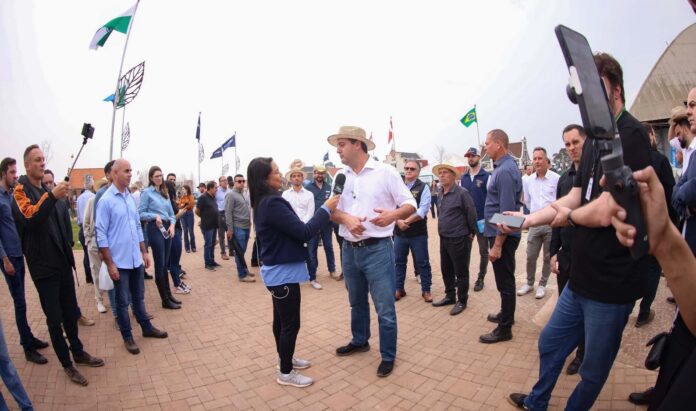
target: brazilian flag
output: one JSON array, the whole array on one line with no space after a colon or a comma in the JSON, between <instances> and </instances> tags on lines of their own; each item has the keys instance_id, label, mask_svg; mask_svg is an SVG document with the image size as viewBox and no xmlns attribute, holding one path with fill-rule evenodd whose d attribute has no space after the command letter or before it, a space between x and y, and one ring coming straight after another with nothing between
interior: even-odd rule
<instances>
[{"instance_id":1,"label":"brazilian flag","mask_svg":"<svg viewBox=\"0 0 696 411\"><path fill-rule=\"evenodd\" d=\"M477 122L477 119L476 106L469 111L467 113L460 121L464 126L469 127L472 123Z\"/></svg>"}]
</instances>

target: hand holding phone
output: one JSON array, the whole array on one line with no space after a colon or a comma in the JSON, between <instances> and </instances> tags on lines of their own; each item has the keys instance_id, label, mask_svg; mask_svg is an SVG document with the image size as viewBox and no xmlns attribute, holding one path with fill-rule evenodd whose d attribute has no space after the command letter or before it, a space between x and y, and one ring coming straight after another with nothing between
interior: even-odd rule
<instances>
[{"instance_id":1,"label":"hand holding phone","mask_svg":"<svg viewBox=\"0 0 696 411\"><path fill-rule=\"evenodd\" d=\"M492 224L502 224L512 228L521 229L525 219L524 217L511 215L507 215L496 213L487 221Z\"/></svg>"}]
</instances>

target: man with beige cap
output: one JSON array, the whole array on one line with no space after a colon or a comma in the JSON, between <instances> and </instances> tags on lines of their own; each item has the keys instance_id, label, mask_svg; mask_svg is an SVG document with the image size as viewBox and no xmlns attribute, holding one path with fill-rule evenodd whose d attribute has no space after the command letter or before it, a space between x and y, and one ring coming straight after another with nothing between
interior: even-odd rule
<instances>
[{"instance_id":1,"label":"man with beige cap","mask_svg":"<svg viewBox=\"0 0 696 411\"><path fill-rule=\"evenodd\" d=\"M416 212L416 202L395 168L374 160L368 155L368 151L375 148L374 142L367 139L364 129L353 126L342 126L338 133L328 137L328 142L336 148L344 167L345 182L337 208L331 219L339 224L339 233L344 239L342 247L343 255L342 266L351 309L351 323L352 339L348 344L336 349L337 356L345 356L369 350L370 326L370 312L368 300L368 291L378 314L381 361L377 371L377 376L386 377L392 372L396 355L397 327L394 292L395 286L394 248L391 238L396 220L406 218Z\"/></svg>"}]
</instances>

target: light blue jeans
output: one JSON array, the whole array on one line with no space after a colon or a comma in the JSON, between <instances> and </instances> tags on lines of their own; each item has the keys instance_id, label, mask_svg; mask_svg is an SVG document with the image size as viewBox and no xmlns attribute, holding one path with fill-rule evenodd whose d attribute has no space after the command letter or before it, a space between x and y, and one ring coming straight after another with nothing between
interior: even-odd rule
<instances>
[{"instance_id":1,"label":"light blue jeans","mask_svg":"<svg viewBox=\"0 0 696 411\"><path fill-rule=\"evenodd\" d=\"M385 238L371 245L355 249L344 240L342 247L343 255L342 266L351 309L351 318L352 344L360 346L365 345L370 337L370 310L368 298L370 293L377 312L379 327L380 351L383 361L394 361L396 356L397 336L397 323L394 292L395 288L395 273L394 248L391 238Z\"/></svg>"},{"instance_id":2,"label":"light blue jeans","mask_svg":"<svg viewBox=\"0 0 696 411\"><path fill-rule=\"evenodd\" d=\"M0 375L8 391L11 393L21 410L33 410L33 405L26 392L14 366L10 358L2 327L2 323L0 321ZM8 407L1 393L0 394L0 411L8 410Z\"/></svg>"},{"instance_id":3,"label":"light blue jeans","mask_svg":"<svg viewBox=\"0 0 696 411\"><path fill-rule=\"evenodd\" d=\"M579 372L581 379L568 400L565 410L589 410L598 396L608 376L621 344L622 334L634 304L612 304L599 302L576 294L569 287L565 287L558 301L550 320L541 332L538 344L540 359L539 379L524 403L529 410L546 410L552 392L567 357L577 346L584 331L585 339L585 353Z\"/></svg>"}]
</instances>

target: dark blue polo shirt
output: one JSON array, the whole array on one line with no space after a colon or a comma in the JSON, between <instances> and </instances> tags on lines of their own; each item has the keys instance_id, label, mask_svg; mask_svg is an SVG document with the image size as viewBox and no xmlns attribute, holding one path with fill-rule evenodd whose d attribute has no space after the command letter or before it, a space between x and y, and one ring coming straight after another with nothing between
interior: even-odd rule
<instances>
[{"instance_id":1,"label":"dark blue polo shirt","mask_svg":"<svg viewBox=\"0 0 696 411\"><path fill-rule=\"evenodd\" d=\"M487 194L484 211L484 217L487 222L496 213L501 213L505 211L519 211L522 205L521 201L522 183L520 172L514 159L508 154L507 154L494 163L494 170L488 181ZM487 223L484 230L485 237L494 237L500 234L495 225ZM509 236L520 237L520 231L509 234Z\"/></svg>"},{"instance_id":2,"label":"dark blue polo shirt","mask_svg":"<svg viewBox=\"0 0 696 411\"><path fill-rule=\"evenodd\" d=\"M476 219L480 220L484 218L484 209L487 193L487 185L490 174L481 167L476 175L474 176L473 181L469 173L464 174L461 179L461 186L468 190L474 202L476 210Z\"/></svg>"},{"instance_id":3,"label":"dark blue polo shirt","mask_svg":"<svg viewBox=\"0 0 696 411\"><path fill-rule=\"evenodd\" d=\"M321 188L318 187L315 182L311 182L304 187L314 195L314 199L315 205L314 209L318 210L331 195L332 193L330 184L327 184L325 180Z\"/></svg>"}]
</instances>

